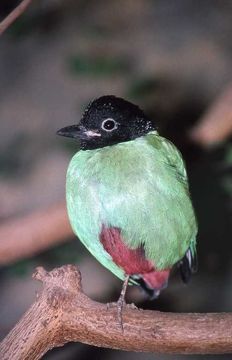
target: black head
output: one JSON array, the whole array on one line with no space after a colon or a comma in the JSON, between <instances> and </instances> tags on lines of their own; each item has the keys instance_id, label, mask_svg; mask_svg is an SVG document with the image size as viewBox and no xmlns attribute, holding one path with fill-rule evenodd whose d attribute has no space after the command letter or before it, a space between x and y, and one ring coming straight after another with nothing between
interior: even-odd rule
<instances>
[{"instance_id":1,"label":"black head","mask_svg":"<svg viewBox=\"0 0 232 360\"><path fill-rule=\"evenodd\" d=\"M139 107L121 98L109 95L110 96L103 96L91 102L85 111L79 125L68 126L56 132L60 135L80 139L82 149L87 150L94 149L116 144L122 142L132 140L145 134L155 129L155 127L151 120L147 117Z\"/></svg>"}]
</instances>

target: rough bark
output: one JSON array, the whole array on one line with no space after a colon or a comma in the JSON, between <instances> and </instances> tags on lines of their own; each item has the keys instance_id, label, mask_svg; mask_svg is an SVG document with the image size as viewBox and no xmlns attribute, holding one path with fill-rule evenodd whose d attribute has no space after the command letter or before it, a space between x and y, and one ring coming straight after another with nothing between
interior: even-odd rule
<instances>
[{"instance_id":1,"label":"rough bark","mask_svg":"<svg viewBox=\"0 0 232 360\"><path fill-rule=\"evenodd\" d=\"M115 304L106 305L92 301L82 291L80 271L73 265L67 265L47 273L43 268L38 268L33 277L43 282L43 290L34 303L0 345L0 358L4 360L10 360L40 359L49 349L60 346L70 341L81 342L97 346L134 351L141 351L162 353L203 354L228 353L232 352L232 313L222 313L201 314L193 313L168 313L136 309L129 305L123 308L123 321L124 331L122 331L117 319L117 308Z\"/></svg>"}]
</instances>

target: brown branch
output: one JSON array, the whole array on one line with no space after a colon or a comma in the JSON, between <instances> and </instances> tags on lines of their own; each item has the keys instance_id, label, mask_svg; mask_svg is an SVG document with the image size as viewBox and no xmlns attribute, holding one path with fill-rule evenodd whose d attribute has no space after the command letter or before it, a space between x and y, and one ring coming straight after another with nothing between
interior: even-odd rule
<instances>
[{"instance_id":1,"label":"brown branch","mask_svg":"<svg viewBox=\"0 0 232 360\"><path fill-rule=\"evenodd\" d=\"M49 349L60 346L70 341L81 342L97 346L123 350L165 353L198 354L215 354L232 352L232 313L191 314L169 313L134 309L128 304L123 310L124 333L117 321L117 309L115 304L107 305L95 302L90 299L82 292L81 275L77 268L71 265L67 265L48 272L39 267L33 277L43 282L43 290L34 303L0 345L0 358L4 360L10 360L40 359Z\"/></svg>"},{"instance_id":2,"label":"brown branch","mask_svg":"<svg viewBox=\"0 0 232 360\"><path fill-rule=\"evenodd\" d=\"M23 0L6 18L2 21L0 23L0 35L17 19L26 9L28 7L32 0Z\"/></svg>"},{"instance_id":3,"label":"brown branch","mask_svg":"<svg viewBox=\"0 0 232 360\"><path fill-rule=\"evenodd\" d=\"M208 110L199 121L196 126L192 129L190 135L193 140L204 146L207 146L222 142L229 137L232 133L232 85L231 83L209 108Z\"/></svg>"},{"instance_id":4,"label":"brown branch","mask_svg":"<svg viewBox=\"0 0 232 360\"><path fill-rule=\"evenodd\" d=\"M55 204L49 208L34 212L34 213L20 217L16 219L7 221L0 225L0 265L4 265L23 258L32 256L50 247L55 244L63 242L72 236L73 233L68 221L66 207L64 203L60 204Z\"/></svg>"}]
</instances>

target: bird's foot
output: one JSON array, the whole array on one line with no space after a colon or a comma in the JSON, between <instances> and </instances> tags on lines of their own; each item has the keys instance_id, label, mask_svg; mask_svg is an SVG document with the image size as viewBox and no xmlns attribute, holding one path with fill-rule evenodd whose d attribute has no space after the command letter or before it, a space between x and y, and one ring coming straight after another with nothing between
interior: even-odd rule
<instances>
[{"instance_id":1,"label":"bird's foot","mask_svg":"<svg viewBox=\"0 0 232 360\"><path fill-rule=\"evenodd\" d=\"M123 306L127 304L126 303L123 297L120 296L117 303L117 314L118 322L123 333L124 329L123 328L123 323L122 316Z\"/></svg>"},{"instance_id":2,"label":"bird's foot","mask_svg":"<svg viewBox=\"0 0 232 360\"><path fill-rule=\"evenodd\" d=\"M122 314L123 306L127 304L121 296L120 297L117 302L106 303L107 310L109 310L116 307L117 309L117 320L119 324L122 331L123 331L123 327Z\"/></svg>"},{"instance_id":3,"label":"bird's foot","mask_svg":"<svg viewBox=\"0 0 232 360\"><path fill-rule=\"evenodd\" d=\"M123 324L122 313L123 307L126 303L125 302L125 295L129 280L129 275L126 275L122 288L120 296L117 303L117 315L119 324L122 331L122 332L124 331Z\"/></svg>"},{"instance_id":4,"label":"bird's foot","mask_svg":"<svg viewBox=\"0 0 232 360\"><path fill-rule=\"evenodd\" d=\"M138 309L138 307L133 303L128 304L126 305L131 309Z\"/></svg>"},{"instance_id":5,"label":"bird's foot","mask_svg":"<svg viewBox=\"0 0 232 360\"><path fill-rule=\"evenodd\" d=\"M108 311L109 310L113 308L118 307L118 302L108 302L110 303L106 303L106 307ZM140 309L133 303L126 303L124 300L123 307L125 304L128 308L133 309Z\"/></svg>"},{"instance_id":6,"label":"bird's foot","mask_svg":"<svg viewBox=\"0 0 232 360\"><path fill-rule=\"evenodd\" d=\"M115 307L116 305L117 307L117 302L109 302L111 303L106 303L107 310L108 310Z\"/></svg>"}]
</instances>

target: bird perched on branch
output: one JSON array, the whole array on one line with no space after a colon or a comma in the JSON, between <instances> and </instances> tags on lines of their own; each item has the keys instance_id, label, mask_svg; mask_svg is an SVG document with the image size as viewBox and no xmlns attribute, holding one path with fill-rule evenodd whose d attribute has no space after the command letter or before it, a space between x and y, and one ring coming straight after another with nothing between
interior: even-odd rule
<instances>
[{"instance_id":1,"label":"bird perched on branch","mask_svg":"<svg viewBox=\"0 0 232 360\"><path fill-rule=\"evenodd\" d=\"M68 214L74 232L96 259L124 282L121 295L118 301L118 316L122 325L122 311L127 283L140 285L151 297L156 298L162 289L166 287L171 269L176 263L179 267L183 281L187 282L196 268L196 240L197 228L195 216L190 197L187 177L184 163L181 154L171 142L159 135L154 124L139 107L121 98L113 96L103 96L93 101L87 108L79 124L66 127L58 131L59 135L70 137L79 140L81 150L74 155L70 163L67 173L66 193Z\"/></svg>"}]
</instances>

